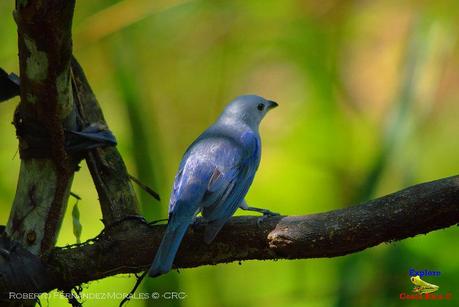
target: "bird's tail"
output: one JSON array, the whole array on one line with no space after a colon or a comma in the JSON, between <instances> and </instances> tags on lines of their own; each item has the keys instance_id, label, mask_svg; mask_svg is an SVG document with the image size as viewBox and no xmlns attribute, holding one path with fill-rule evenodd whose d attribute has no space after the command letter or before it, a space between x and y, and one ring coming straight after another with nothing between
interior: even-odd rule
<instances>
[{"instance_id":1,"label":"bird's tail","mask_svg":"<svg viewBox=\"0 0 459 307\"><path fill-rule=\"evenodd\" d=\"M190 224L191 223L178 223L176 224L172 222L168 226L158 249L154 260L148 272L149 276L154 277L167 273L171 268L177 252L181 242Z\"/></svg>"}]
</instances>

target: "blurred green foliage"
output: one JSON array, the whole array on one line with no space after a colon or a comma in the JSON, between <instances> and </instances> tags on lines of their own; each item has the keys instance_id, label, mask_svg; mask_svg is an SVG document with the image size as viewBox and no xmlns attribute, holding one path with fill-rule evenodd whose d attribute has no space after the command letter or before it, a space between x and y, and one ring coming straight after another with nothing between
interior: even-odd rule
<instances>
[{"instance_id":1,"label":"blurred green foliage","mask_svg":"<svg viewBox=\"0 0 459 307\"><path fill-rule=\"evenodd\" d=\"M118 146L132 174L159 190L163 200L159 203L139 190L143 213L150 219L166 218L168 197L178 163L188 144L213 121L228 101L242 93L256 93L279 102L280 106L265 119L261 128L263 143L262 163L248 197L249 203L288 215L298 215L335 209L395 191L408 185L457 174L459 162L459 120L459 47L458 40L459 2L379 1L271 1L109 0L77 1L74 24L74 52L83 66L103 108L108 122L118 139ZM286 261L252 261L191 269L171 273L145 285L140 291L185 291L186 299L150 303L189 306L384 306L413 305L418 302L399 301L399 293L411 291L408 268L440 270L442 275L431 281L440 286L439 293L453 292L453 299L442 306L457 306L459 283L457 229L450 228L396 243L386 244L347 257ZM14 129L10 124L18 99L0 105L0 224L6 223L15 191L19 163ZM79 206L83 241L97 235L102 229L96 191L83 162L72 189L82 197ZM13 1L0 1L0 66L9 71L18 71L16 28L12 17ZM129 292L135 280L133 276L116 276L85 285L82 293ZM62 245L74 243L70 204L57 244ZM110 306L120 301L89 299L84 306ZM48 301L51 306L67 306L66 300L51 297ZM147 306L146 300L132 300L129 306Z\"/></svg>"}]
</instances>

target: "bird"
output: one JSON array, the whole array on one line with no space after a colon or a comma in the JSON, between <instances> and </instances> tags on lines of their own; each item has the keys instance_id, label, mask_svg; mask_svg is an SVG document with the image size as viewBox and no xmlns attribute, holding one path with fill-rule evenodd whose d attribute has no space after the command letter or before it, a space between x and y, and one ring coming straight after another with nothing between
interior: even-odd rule
<instances>
[{"instance_id":1,"label":"bird","mask_svg":"<svg viewBox=\"0 0 459 307\"><path fill-rule=\"evenodd\" d=\"M169 203L169 212L168 223L155 257L148 271L149 277L155 277L169 272L172 267L176 254L183 238L189 227L200 213L205 224L203 241L207 244L211 243L224 225L232 216L238 208L260 212L265 217L278 214L269 210L249 206L244 199L252 183L261 159L261 140L259 132L259 125L266 114L272 109L279 105L275 102L256 95L243 95L236 98L227 105L216 121L199 136L187 149L183 156L176 174Z\"/></svg>"}]
</instances>

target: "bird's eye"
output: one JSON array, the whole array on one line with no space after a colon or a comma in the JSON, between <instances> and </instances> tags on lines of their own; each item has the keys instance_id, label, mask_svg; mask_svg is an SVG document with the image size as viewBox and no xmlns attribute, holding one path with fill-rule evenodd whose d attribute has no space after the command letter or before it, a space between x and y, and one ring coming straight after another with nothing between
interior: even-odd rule
<instances>
[{"instance_id":1,"label":"bird's eye","mask_svg":"<svg viewBox=\"0 0 459 307\"><path fill-rule=\"evenodd\" d=\"M257 109L260 111L263 111L265 106L263 103L261 103L257 105Z\"/></svg>"}]
</instances>

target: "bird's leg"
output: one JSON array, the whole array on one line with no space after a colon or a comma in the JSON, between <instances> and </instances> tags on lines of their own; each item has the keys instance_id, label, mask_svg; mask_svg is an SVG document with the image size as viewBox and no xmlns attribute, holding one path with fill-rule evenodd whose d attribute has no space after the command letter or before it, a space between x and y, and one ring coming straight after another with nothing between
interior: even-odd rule
<instances>
[{"instance_id":1,"label":"bird's leg","mask_svg":"<svg viewBox=\"0 0 459 307\"><path fill-rule=\"evenodd\" d=\"M240 208L247 211L253 211L258 212L263 214L263 216L277 216L281 214L274 212L273 212L267 209L265 209L253 207L248 206L247 208Z\"/></svg>"},{"instance_id":2,"label":"bird's leg","mask_svg":"<svg viewBox=\"0 0 459 307\"><path fill-rule=\"evenodd\" d=\"M274 212L273 212L267 209L258 208L249 206L245 200L246 199L244 199L239 206L240 209L248 211L253 211L258 212L263 214L257 221L258 226L261 222L262 222L267 218L273 216L278 216L281 214Z\"/></svg>"},{"instance_id":3,"label":"bird's leg","mask_svg":"<svg viewBox=\"0 0 459 307\"><path fill-rule=\"evenodd\" d=\"M281 214L274 212L273 212L267 209L258 208L249 206L244 199L239 206L240 209L248 211L253 211L261 213L265 216L277 216Z\"/></svg>"}]
</instances>

